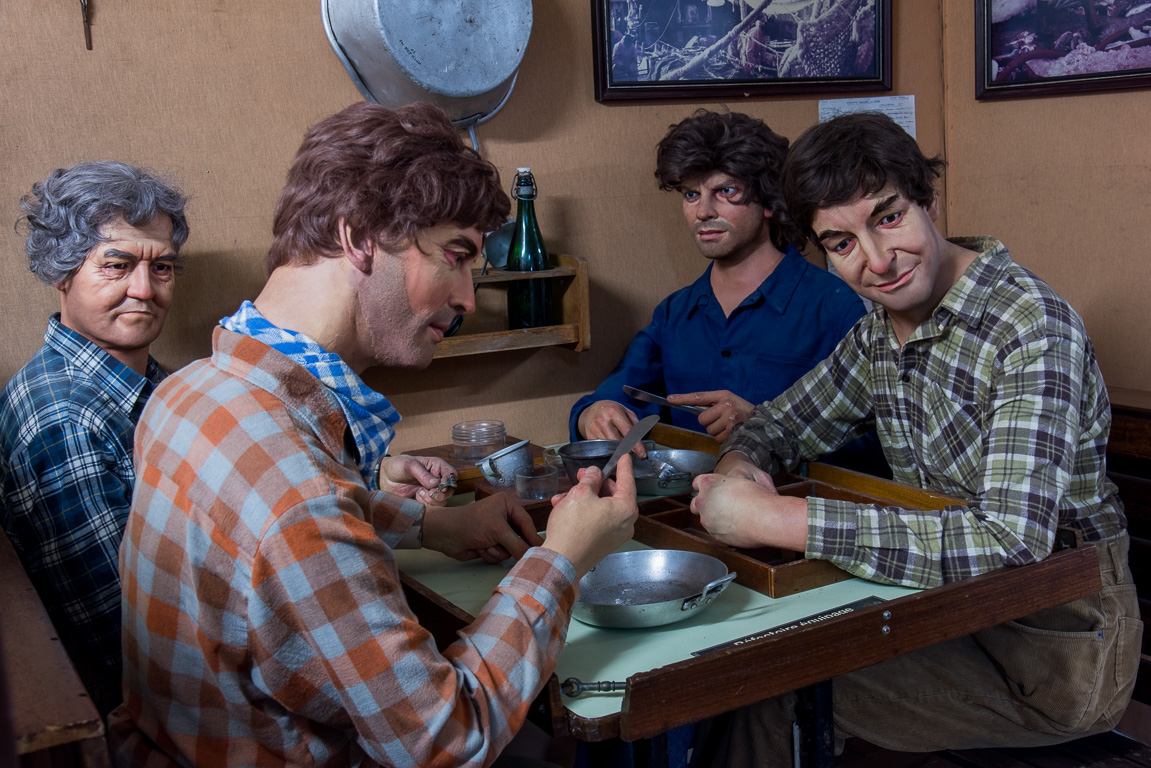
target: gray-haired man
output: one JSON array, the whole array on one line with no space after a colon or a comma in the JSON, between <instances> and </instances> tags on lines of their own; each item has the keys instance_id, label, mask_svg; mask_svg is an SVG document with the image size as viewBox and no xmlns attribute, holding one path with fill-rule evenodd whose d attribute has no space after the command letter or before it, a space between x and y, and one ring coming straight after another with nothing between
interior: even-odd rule
<instances>
[{"instance_id":1,"label":"gray-haired man","mask_svg":"<svg viewBox=\"0 0 1151 768\"><path fill-rule=\"evenodd\" d=\"M50 318L44 345L0 393L0 469L3 497L0 519L99 711L105 714L121 700L120 586L117 559L133 488L132 436L145 402L165 374L148 350L161 331L172 299L180 249L188 237L183 195L139 169L118 162L93 162L56 170L22 199L30 271L60 293L61 311Z\"/></svg>"}]
</instances>

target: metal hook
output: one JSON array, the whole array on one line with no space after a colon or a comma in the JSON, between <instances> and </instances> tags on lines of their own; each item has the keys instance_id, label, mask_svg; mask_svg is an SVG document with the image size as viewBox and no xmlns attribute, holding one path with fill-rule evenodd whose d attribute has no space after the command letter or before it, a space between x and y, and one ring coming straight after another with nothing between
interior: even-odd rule
<instances>
[{"instance_id":1,"label":"metal hook","mask_svg":"<svg viewBox=\"0 0 1151 768\"><path fill-rule=\"evenodd\" d=\"M87 50L93 50L92 45L89 8L89 0L80 0L80 4L82 12L82 18L84 27L85 41Z\"/></svg>"}]
</instances>

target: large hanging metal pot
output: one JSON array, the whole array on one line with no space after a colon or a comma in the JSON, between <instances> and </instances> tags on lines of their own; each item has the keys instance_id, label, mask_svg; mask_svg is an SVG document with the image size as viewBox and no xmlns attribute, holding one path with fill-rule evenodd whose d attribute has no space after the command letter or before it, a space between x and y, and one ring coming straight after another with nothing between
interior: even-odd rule
<instances>
[{"instance_id":1,"label":"large hanging metal pot","mask_svg":"<svg viewBox=\"0 0 1151 768\"><path fill-rule=\"evenodd\" d=\"M330 43L364 97L392 109L418 101L432 102L443 109L457 126L473 126L496 113L511 93L529 39L533 16L530 0L322 0L322 17Z\"/></svg>"},{"instance_id":2,"label":"large hanging metal pot","mask_svg":"<svg viewBox=\"0 0 1151 768\"><path fill-rule=\"evenodd\" d=\"M573 617L589 625L614 628L639 628L666 625L695 615L722 593L737 575L728 571L724 563L716 558L699 553L675 550L639 550L608 555L580 580L580 596L573 609Z\"/></svg>"}]
</instances>

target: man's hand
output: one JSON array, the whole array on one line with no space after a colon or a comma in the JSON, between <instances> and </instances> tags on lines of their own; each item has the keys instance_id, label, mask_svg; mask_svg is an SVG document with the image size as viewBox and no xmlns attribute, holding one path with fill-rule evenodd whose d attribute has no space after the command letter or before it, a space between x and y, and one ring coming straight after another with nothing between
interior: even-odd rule
<instances>
[{"instance_id":1,"label":"man's hand","mask_svg":"<svg viewBox=\"0 0 1151 768\"><path fill-rule=\"evenodd\" d=\"M708 532L722 543L741 548L772 546L800 552L805 551L807 535L807 510L806 499L780 496L768 476L766 485L743 476L712 474L698 475L693 482L693 487L699 494L691 501L691 511L699 516L701 523Z\"/></svg>"},{"instance_id":2,"label":"man's hand","mask_svg":"<svg viewBox=\"0 0 1151 768\"><path fill-rule=\"evenodd\" d=\"M699 423L716 441L721 443L728 437L735 426L747 419L754 407L752 403L727 390L710 391L668 395L667 399L674 404L702 406L708 409L699 415Z\"/></svg>"},{"instance_id":3,"label":"man's hand","mask_svg":"<svg viewBox=\"0 0 1151 768\"><path fill-rule=\"evenodd\" d=\"M720 474L732 477L739 477L751 480L773 491L775 487L770 475L756 466L746 454L738 451L730 451L725 453L713 470L713 474Z\"/></svg>"},{"instance_id":4,"label":"man's hand","mask_svg":"<svg viewBox=\"0 0 1151 768\"><path fill-rule=\"evenodd\" d=\"M611 400L601 400L593 403L582 411L577 422L577 430L586 439L620 440L638 420L637 415L619 403ZM642 441L631 451L640 459L646 458L646 450Z\"/></svg>"},{"instance_id":5,"label":"man's hand","mask_svg":"<svg viewBox=\"0 0 1151 768\"><path fill-rule=\"evenodd\" d=\"M426 507L424 519L423 546L443 553L458 560L469 560L481 558L490 563L498 563L510 557L520 558L530 546L537 546L543 543L530 516L523 508L511 502L506 494L500 493L483 499L472 504L455 507Z\"/></svg>"},{"instance_id":6,"label":"man's hand","mask_svg":"<svg viewBox=\"0 0 1151 768\"><path fill-rule=\"evenodd\" d=\"M424 504L437 506L445 504L454 492L455 469L445 460L439 458L402 455L393 457L386 457L381 460L378 482L381 489L406 498L412 498Z\"/></svg>"},{"instance_id":7,"label":"man's hand","mask_svg":"<svg viewBox=\"0 0 1151 768\"><path fill-rule=\"evenodd\" d=\"M545 547L558 552L571 560L577 571L577 578L581 577L604 557L632 538L638 513L631 455L624 455L616 467L616 481L604 482L601 470L595 466L580 470L579 482L566 493L553 498L553 509L548 521ZM600 497L601 490L608 495Z\"/></svg>"}]
</instances>

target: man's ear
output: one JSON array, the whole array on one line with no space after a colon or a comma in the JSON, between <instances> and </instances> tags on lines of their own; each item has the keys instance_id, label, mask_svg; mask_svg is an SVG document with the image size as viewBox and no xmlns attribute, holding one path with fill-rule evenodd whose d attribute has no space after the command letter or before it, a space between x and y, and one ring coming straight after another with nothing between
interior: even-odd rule
<instances>
[{"instance_id":1,"label":"man's ear","mask_svg":"<svg viewBox=\"0 0 1151 768\"><path fill-rule=\"evenodd\" d=\"M342 216L338 222L340 245L344 255L356 269L367 275L371 275L374 257L376 253L375 244L370 238L359 244L354 242L350 226Z\"/></svg>"},{"instance_id":2,"label":"man's ear","mask_svg":"<svg viewBox=\"0 0 1151 768\"><path fill-rule=\"evenodd\" d=\"M940 213L940 200L938 191L933 193L932 200L927 209L927 213L932 221L936 222Z\"/></svg>"}]
</instances>

